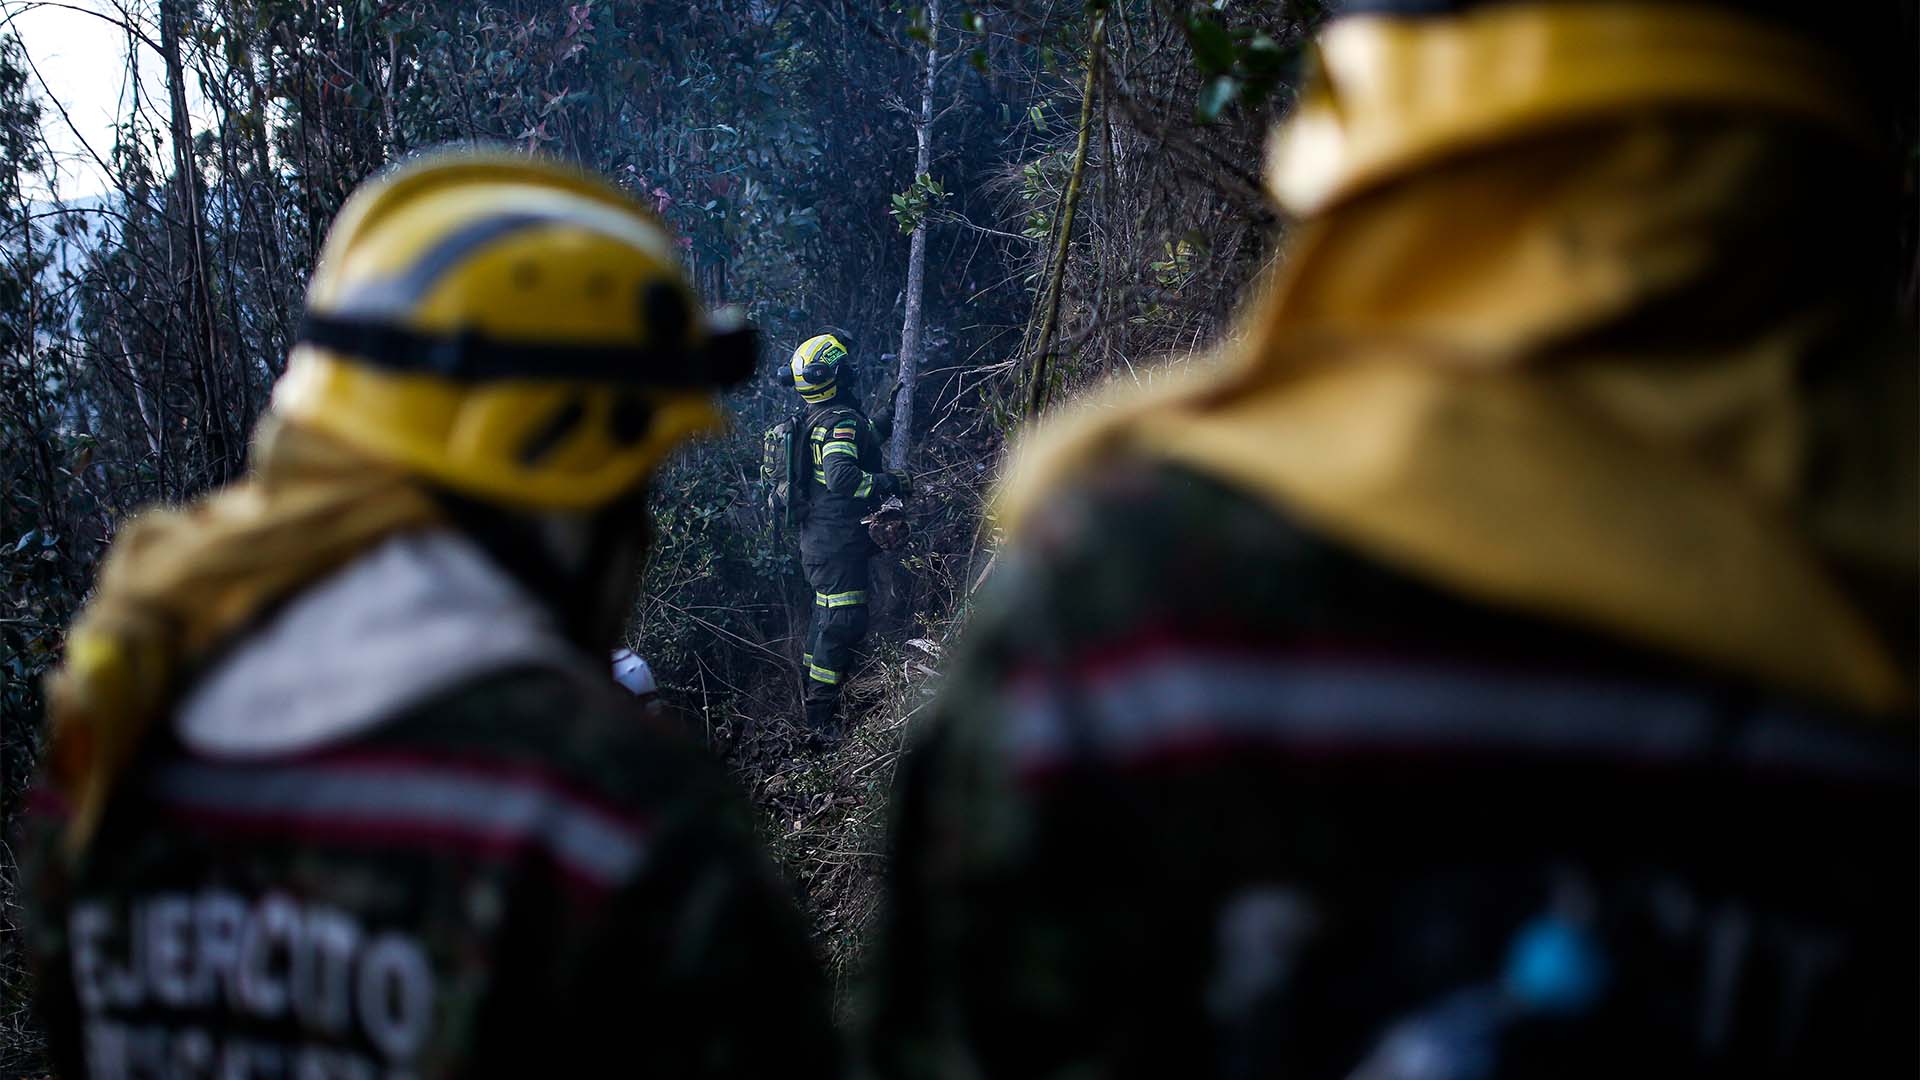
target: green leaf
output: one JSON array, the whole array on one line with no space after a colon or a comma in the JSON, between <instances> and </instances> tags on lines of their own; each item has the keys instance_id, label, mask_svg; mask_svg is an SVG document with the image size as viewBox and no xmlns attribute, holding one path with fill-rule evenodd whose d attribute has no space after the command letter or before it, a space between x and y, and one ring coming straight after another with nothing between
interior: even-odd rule
<instances>
[{"instance_id":1,"label":"green leaf","mask_svg":"<svg viewBox=\"0 0 1920 1080\"><path fill-rule=\"evenodd\" d=\"M974 49L970 55L970 64L981 74L987 74L989 70L988 55L984 49Z\"/></svg>"},{"instance_id":2,"label":"green leaf","mask_svg":"<svg viewBox=\"0 0 1920 1080\"><path fill-rule=\"evenodd\" d=\"M1220 75L1230 70L1234 61L1234 45L1228 33L1216 22L1209 18L1197 14L1190 17L1187 23L1187 35L1194 50L1196 62L1201 72L1208 75Z\"/></svg>"},{"instance_id":3,"label":"green leaf","mask_svg":"<svg viewBox=\"0 0 1920 1080\"><path fill-rule=\"evenodd\" d=\"M1239 82L1229 75L1220 75L1211 80L1200 94L1195 113L1197 122L1204 124L1214 122L1239 91Z\"/></svg>"}]
</instances>

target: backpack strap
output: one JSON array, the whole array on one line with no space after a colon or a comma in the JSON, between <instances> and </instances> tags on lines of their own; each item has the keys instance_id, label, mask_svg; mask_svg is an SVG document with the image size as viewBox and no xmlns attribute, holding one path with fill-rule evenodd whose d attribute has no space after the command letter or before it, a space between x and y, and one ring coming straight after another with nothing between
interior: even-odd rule
<instances>
[{"instance_id":1,"label":"backpack strap","mask_svg":"<svg viewBox=\"0 0 1920 1080\"><path fill-rule=\"evenodd\" d=\"M809 439L813 428L826 425L828 421L834 419L836 414L842 412L859 413L851 406L837 402L828 402L815 407L806 414L804 425Z\"/></svg>"},{"instance_id":2,"label":"backpack strap","mask_svg":"<svg viewBox=\"0 0 1920 1080\"><path fill-rule=\"evenodd\" d=\"M836 409L835 403L824 403L793 413L788 448L789 524L797 526L805 519L813 492L813 464L811 458L812 431Z\"/></svg>"}]
</instances>

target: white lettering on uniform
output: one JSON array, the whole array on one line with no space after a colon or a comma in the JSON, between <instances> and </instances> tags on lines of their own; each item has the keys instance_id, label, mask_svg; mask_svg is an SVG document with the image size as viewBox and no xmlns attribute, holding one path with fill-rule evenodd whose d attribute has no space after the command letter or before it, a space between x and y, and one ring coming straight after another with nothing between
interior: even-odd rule
<instances>
[{"instance_id":1,"label":"white lettering on uniform","mask_svg":"<svg viewBox=\"0 0 1920 1080\"><path fill-rule=\"evenodd\" d=\"M71 967L77 996L84 1010L90 1013L99 1011L105 1004L105 995L101 980L105 962L100 938L110 929L111 919L104 905L96 902L76 903L69 915L68 925L71 953Z\"/></svg>"},{"instance_id":2,"label":"white lettering on uniform","mask_svg":"<svg viewBox=\"0 0 1920 1080\"><path fill-rule=\"evenodd\" d=\"M305 914L300 945L294 952L291 973L291 985L294 1013L307 1026L334 1035L344 1033L352 1022L353 962L361 937L358 924L350 917L332 908L309 908Z\"/></svg>"},{"instance_id":3,"label":"white lettering on uniform","mask_svg":"<svg viewBox=\"0 0 1920 1080\"><path fill-rule=\"evenodd\" d=\"M374 1069L370 1061L359 1055L323 1047L304 1047L295 1055L293 1067L290 1071L293 1080L374 1080Z\"/></svg>"},{"instance_id":4,"label":"white lettering on uniform","mask_svg":"<svg viewBox=\"0 0 1920 1080\"><path fill-rule=\"evenodd\" d=\"M173 1071L168 1075L176 1077L197 1077L207 1075L213 1067L216 1056L216 1045L206 1029L190 1028L179 1032L175 1036L172 1053Z\"/></svg>"},{"instance_id":5,"label":"white lettering on uniform","mask_svg":"<svg viewBox=\"0 0 1920 1080\"><path fill-rule=\"evenodd\" d=\"M166 1029L155 1026L142 1026L128 1029L126 1035L128 1075L156 1077L165 1076L168 1062L168 1033Z\"/></svg>"},{"instance_id":6,"label":"white lettering on uniform","mask_svg":"<svg viewBox=\"0 0 1920 1080\"><path fill-rule=\"evenodd\" d=\"M84 1035L85 1053L90 1075L98 1080L118 1080L128 1073L126 1053L126 1029L121 1025L97 1019L86 1023Z\"/></svg>"},{"instance_id":7,"label":"white lettering on uniform","mask_svg":"<svg viewBox=\"0 0 1920 1080\"><path fill-rule=\"evenodd\" d=\"M362 1024L372 1042L392 1061L410 1059L423 1042L430 1026L433 992L431 970L418 942L396 934L386 934L376 939L361 958L356 995Z\"/></svg>"},{"instance_id":8,"label":"white lettering on uniform","mask_svg":"<svg viewBox=\"0 0 1920 1080\"><path fill-rule=\"evenodd\" d=\"M288 1000L288 988L284 979L276 977L273 970L273 953L277 942L282 953L290 952L299 928L299 911L292 901L283 896L271 895L261 901L252 918L245 922L241 936L237 984L240 1002L246 1011L260 1017L277 1017L285 1010Z\"/></svg>"},{"instance_id":9,"label":"white lettering on uniform","mask_svg":"<svg viewBox=\"0 0 1920 1080\"><path fill-rule=\"evenodd\" d=\"M209 889L201 893L195 904L195 917L198 961L195 982L196 1001L209 1004L222 993L230 1004L238 1001L237 979L242 931L246 921L246 905L239 897L226 891Z\"/></svg>"},{"instance_id":10,"label":"white lettering on uniform","mask_svg":"<svg viewBox=\"0 0 1920 1080\"><path fill-rule=\"evenodd\" d=\"M94 1080L128 1080L133 1077L172 1080L374 1080L380 1074L375 1062L366 1055L337 1047L309 1043L296 1045L239 1037L223 1041L203 1027L173 1028L162 1025L128 1025L95 1018L86 1024L82 1034L89 1075ZM387 1080L412 1075L403 1071L386 1073Z\"/></svg>"},{"instance_id":11,"label":"white lettering on uniform","mask_svg":"<svg viewBox=\"0 0 1920 1080\"><path fill-rule=\"evenodd\" d=\"M281 1045L245 1040L233 1040L225 1044L221 1072L221 1080L261 1080L265 1078L277 1078L286 1076L285 1050Z\"/></svg>"},{"instance_id":12,"label":"white lettering on uniform","mask_svg":"<svg viewBox=\"0 0 1920 1080\"><path fill-rule=\"evenodd\" d=\"M218 1080L253 1080L251 1071L249 1051L250 1044L240 1040L229 1040L222 1045L217 1073Z\"/></svg>"},{"instance_id":13,"label":"white lettering on uniform","mask_svg":"<svg viewBox=\"0 0 1920 1080\"><path fill-rule=\"evenodd\" d=\"M361 1036L385 1058L380 1068L408 1070L432 1031L436 988L427 954L415 937L392 932L370 937L353 916L334 907L304 906L282 893L252 901L213 888L196 894L156 893L134 902L122 924L116 907L100 901L77 902L67 916L72 980L86 1024L84 1035L90 1072L98 1076L245 1077L304 1075L373 1080L375 1061L326 1044ZM297 1047L222 1037L223 1019L278 1021L291 1017L300 1029L321 1041ZM108 1021L103 1014L141 1006L211 1014L190 1017L198 1027L134 1026Z\"/></svg>"},{"instance_id":14,"label":"white lettering on uniform","mask_svg":"<svg viewBox=\"0 0 1920 1080\"><path fill-rule=\"evenodd\" d=\"M127 963L124 967L112 957L103 955L100 982L105 1000L109 1006L129 1009L141 1006L145 998L145 988L138 966L138 921L129 918L127 949Z\"/></svg>"},{"instance_id":15,"label":"white lettering on uniform","mask_svg":"<svg viewBox=\"0 0 1920 1080\"><path fill-rule=\"evenodd\" d=\"M142 908L144 927L143 939L147 982L152 993L161 1003L175 1007L187 1007L193 1004L193 988L188 970L189 946L188 937L193 911L186 897L176 894L164 894L155 897Z\"/></svg>"}]
</instances>

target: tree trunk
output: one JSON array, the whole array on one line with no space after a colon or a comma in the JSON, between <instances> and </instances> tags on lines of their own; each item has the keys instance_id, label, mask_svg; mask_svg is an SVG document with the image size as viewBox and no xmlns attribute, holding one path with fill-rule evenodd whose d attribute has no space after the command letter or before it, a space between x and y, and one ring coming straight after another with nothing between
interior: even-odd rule
<instances>
[{"instance_id":1,"label":"tree trunk","mask_svg":"<svg viewBox=\"0 0 1920 1080\"><path fill-rule=\"evenodd\" d=\"M385 136L387 157L389 161L399 160L406 150L398 119L396 103L405 81L397 41L397 34L389 32L387 36L388 53L387 84L381 99L386 130Z\"/></svg>"},{"instance_id":2,"label":"tree trunk","mask_svg":"<svg viewBox=\"0 0 1920 1080\"><path fill-rule=\"evenodd\" d=\"M265 98L257 65L271 64L271 43L264 37L249 42L240 68L248 98L248 128L255 180L252 197L265 282L264 291L271 300L266 306L275 327L271 348L260 359L267 367L268 384L282 371L293 328L290 320L298 313L300 293L290 286L290 275L282 245L283 231L278 227L281 193L278 178L270 161L270 131ZM271 68L266 73L271 81Z\"/></svg>"},{"instance_id":3,"label":"tree trunk","mask_svg":"<svg viewBox=\"0 0 1920 1080\"><path fill-rule=\"evenodd\" d=\"M888 469L905 470L910 452L915 389L923 352L923 318L927 223L924 217L911 235L903 328L896 395L894 401L894 425L885 457ZM933 110L938 58L938 36L941 18L941 0L930 0L927 8L928 30L925 73L918 117L915 122L916 150L915 182L931 171Z\"/></svg>"},{"instance_id":4,"label":"tree trunk","mask_svg":"<svg viewBox=\"0 0 1920 1080\"><path fill-rule=\"evenodd\" d=\"M1029 367L1028 397L1026 414L1029 418L1037 416L1046 405L1048 386L1048 359L1057 325L1063 282L1075 213L1079 198L1092 124L1092 104L1098 83L1104 40L1105 14L1093 14L1090 30L1089 51L1076 149L1066 190L1063 194L1056 244L1042 301L1042 320Z\"/></svg>"},{"instance_id":5,"label":"tree trunk","mask_svg":"<svg viewBox=\"0 0 1920 1080\"><path fill-rule=\"evenodd\" d=\"M219 483L236 474L243 464L235 424L231 423L229 394L223 376L228 374L222 361L219 333L214 315L204 210L193 152L191 122L187 104L179 39L186 26L181 0L161 0L160 34L169 94L170 128L175 174L172 190L180 206L176 219L186 233L184 246L189 260L185 311L191 330L189 361L200 369L198 380L203 392L202 421L213 443L212 480Z\"/></svg>"}]
</instances>

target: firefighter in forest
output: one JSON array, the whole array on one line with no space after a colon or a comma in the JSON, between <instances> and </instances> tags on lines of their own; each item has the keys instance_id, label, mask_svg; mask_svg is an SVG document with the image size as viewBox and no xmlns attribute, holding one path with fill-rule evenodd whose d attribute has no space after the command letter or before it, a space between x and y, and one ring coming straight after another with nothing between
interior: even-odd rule
<instances>
[{"instance_id":1,"label":"firefighter in forest","mask_svg":"<svg viewBox=\"0 0 1920 1080\"><path fill-rule=\"evenodd\" d=\"M837 1066L825 992L796 912L756 845L751 813L702 751L642 717L604 667L631 605L646 544L648 477L671 447L719 422L712 392L747 375L754 351L750 329L704 313L673 259L673 242L652 214L602 180L528 156L475 149L425 155L361 187L335 220L308 292L304 327L255 436L249 477L185 510L154 510L124 526L49 688L51 731L29 904L38 1001L61 1076L580 1076L622 1065L668 1076L831 1076Z\"/></svg>"},{"instance_id":2,"label":"firefighter in forest","mask_svg":"<svg viewBox=\"0 0 1920 1080\"><path fill-rule=\"evenodd\" d=\"M805 485L807 505L800 533L801 565L815 595L803 662L808 670L804 709L809 728L817 735L826 733L834 721L844 681L869 624L869 559L877 549L865 521L887 497L912 495L908 474L883 469L882 444L891 426L890 416L878 421L869 418L860 405L858 372L847 345L834 333L820 333L806 340L793 353L789 365L794 388L807 406L797 430L804 439L803 455L811 462L811 482Z\"/></svg>"},{"instance_id":3,"label":"firefighter in forest","mask_svg":"<svg viewBox=\"0 0 1920 1080\"><path fill-rule=\"evenodd\" d=\"M1269 152L1269 190L1296 220L1277 274L1214 365L1196 365L1186 386L1088 408L1042 432L1019 456L999 506L1011 538L939 701L902 763L874 1045L886 1076L1411 1078L1914 1075L1917 974L1914 661L1920 518L1914 341L1894 325L1880 239L1894 208L1864 75L1876 71L1865 13L1788 4L1379 1L1333 17L1317 39L1315 74Z\"/></svg>"}]
</instances>

